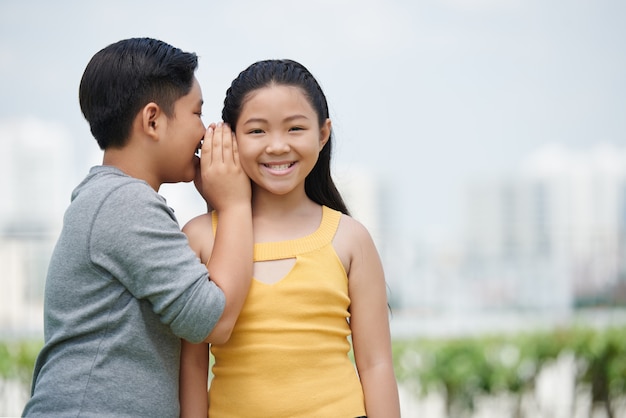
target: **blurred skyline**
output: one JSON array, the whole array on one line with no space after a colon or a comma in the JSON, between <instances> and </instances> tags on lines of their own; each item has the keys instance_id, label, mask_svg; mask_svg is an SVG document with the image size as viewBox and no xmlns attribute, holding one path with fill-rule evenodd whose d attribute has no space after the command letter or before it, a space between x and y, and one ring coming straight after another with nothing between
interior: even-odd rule
<instances>
[{"instance_id":1,"label":"blurred skyline","mask_svg":"<svg viewBox=\"0 0 626 418\"><path fill-rule=\"evenodd\" d=\"M91 166L100 162L100 153L79 110L76 91L86 63L101 48L120 39L138 36L155 37L201 56L197 75L203 88L205 124L219 119L225 90L236 75L254 61L269 58L291 58L304 63L319 80L327 96L334 125L335 164L346 177L366 170L385 190L386 207L391 209L381 226L386 232L428 244L458 240L464 209L463 193L468 184L478 179L498 177L516 170L534 152L553 143L584 152L599 144L626 145L626 28L622 23L626 15L626 4L619 1L558 0L547 2L536 0L317 1L308 3L283 1L180 2L150 1L123 2L118 0L98 3L62 0L58 2L1 0L0 15L0 129L3 149L13 141L13 125L55 126L51 135L35 130L47 146L62 147L74 169L62 199L69 204L69 193ZM51 144L62 131L67 138ZM189 213L172 202L178 213Z\"/></svg>"}]
</instances>

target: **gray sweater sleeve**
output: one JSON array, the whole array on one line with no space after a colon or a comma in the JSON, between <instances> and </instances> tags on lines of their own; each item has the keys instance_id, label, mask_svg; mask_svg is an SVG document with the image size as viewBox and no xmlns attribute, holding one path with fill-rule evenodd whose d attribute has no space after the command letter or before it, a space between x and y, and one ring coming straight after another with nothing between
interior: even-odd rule
<instances>
[{"instance_id":1,"label":"gray sweater sleeve","mask_svg":"<svg viewBox=\"0 0 626 418\"><path fill-rule=\"evenodd\" d=\"M173 213L163 198L141 183L131 182L114 189L101 205L89 238L89 252L93 263L108 272L112 273L111 280L118 280L135 298L148 300L161 321L169 326L174 334L191 342L198 343L206 338L221 316L225 303L224 294L214 283L208 280L208 271L189 246L186 236L182 233Z\"/></svg>"}]
</instances>

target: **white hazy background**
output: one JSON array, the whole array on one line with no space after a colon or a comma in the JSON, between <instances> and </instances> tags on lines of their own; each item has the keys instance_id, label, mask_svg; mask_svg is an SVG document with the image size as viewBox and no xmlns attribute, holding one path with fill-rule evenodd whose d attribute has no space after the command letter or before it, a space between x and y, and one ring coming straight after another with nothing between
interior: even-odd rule
<instances>
[{"instance_id":1,"label":"white hazy background","mask_svg":"<svg viewBox=\"0 0 626 418\"><path fill-rule=\"evenodd\" d=\"M543 145L557 143L583 152L598 143L624 146L626 137L626 2L615 0L463 0L233 1L129 1L110 0L105 2L1 0L0 5L0 122L2 149L10 149L15 126L52 127L31 140L43 143L32 152L37 153L52 147L72 164L72 176L61 188L65 207L71 190L91 166L100 162L100 153L81 114L77 98L79 80L89 59L101 48L122 38L142 36L155 37L201 56L198 77L205 93L204 123L219 120L224 93L234 77L252 62L268 58L291 58L304 63L318 79L327 95L335 130L335 164L349 174L365 171L383 185L387 219L384 223L386 234L439 246L458 239L463 215L463 194L469 180L506 174ZM177 207L181 223L203 207ZM3 188L12 182L1 170Z\"/></svg>"},{"instance_id":2,"label":"white hazy background","mask_svg":"<svg viewBox=\"0 0 626 418\"><path fill-rule=\"evenodd\" d=\"M392 292L416 300L415 306L429 306L429 296L449 307L468 305L466 279L454 272L428 276L414 269L425 253L447 255L447 248L462 248L468 213L467 196L473 185L509 177L538 155L543 168L563 167L563 156L576 160L599 154L621 166L626 162L626 4L621 0L393 0L243 1L86 1L0 0L0 232L8 237L0 254L0 322L12 332L41 336L43 283L50 250L50 227L57 232L72 189L102 157L78 106L78 85L90 57L107 45L128 37L155 37L200 56L198 76L204 92L204 123L219 121L225 91L238 73L255 61L271 58L292 58L306 65L317 78L327 95L334 127L334 160L338 183L350 185L343 193L352 194L353 213L359 215L383 249ZM394 318L394 332L420 323L420 332L434 335L466 331L465 315L454 311L444 322L423 317ZM176 211L181 225L205 208L191 185L166 185L161 190ZM4 411L21 411L27 396L16 383L3 393ZM420 416L410 396L402 395L403 416ZM506 327L519 326L519 318L499 315ZM531 300L543 291L526 282ZM499 325L480 319L481 330ZM444 259L444 266L455 265L455 257ZM532 326L546 322L541 316ZM396 287L403 281L412 285Z\"/></svg>"}]
</instances>

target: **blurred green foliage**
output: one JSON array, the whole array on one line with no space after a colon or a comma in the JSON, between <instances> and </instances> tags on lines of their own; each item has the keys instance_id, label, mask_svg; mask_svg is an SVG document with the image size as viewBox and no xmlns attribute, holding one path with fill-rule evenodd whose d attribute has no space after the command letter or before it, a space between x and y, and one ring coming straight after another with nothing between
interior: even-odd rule
<instances>
[{"instance_id":1,"label":"blurred green foliage","mask_svg":"<svg viewBox=\"0 0 626 418\"><path fill-rule=\"evenodd\" d=\"M8 396L15 396L14 392L10 390L10 386L6 382L11 382L18 383L18 390L21 392L20 399L28 399L29 396L33 370L36 358L43 344L42 341L32 340L10 340L6 341L0 341L0 399L6 400ZM15 411L6 410L7 406L0 402L0 415L7 416L14 414ZM11 395L6 394L11 392Z\"/></svg>"},{"instance_id":2,"label":"blurred green foliage","mask_svg":"<svg viewBox=\"0 0 626 418\"><path fill-rule=\"evenodd\" d=\"M590 395L592 406L604 409L608 417L615 416L614 406L617 401L626 397L626 327L612 327L603 329L581 328L560 329L540 332L444 339L428 339L394 340L393 345L395 370L399 382L419 396L434 392L444 394L448 416L470 416L479 397L506 394L513 395L518 401L513 416L521 417L520 405L522 397L533 393L539 374L543 368L552 364L564 353L575 358L577 392L585 392ZM29 391L34 363L43 342L28 340L24 341L0 341L0 380L17 380Z\"/></svg>"},{"instance_id":3,"label":"blurred green foliage","mask_svg":"<svg viewBox=\"0 0 626 418\"><path fill-rule=\"evenodd\" d=\"M626 326L599 330L583 328L561 329L545 332L446 339L419 339L394 341L394 362L398 380L418 396L423 396L434 391L444 395L448 416L469 416L475 408L476 400L482 396L513 395L518 402L512 416L522 417L520 406L522 398L533 393L538 375L544 367L554 363L563 353L574 356L576 368L576 391L580 393L586 391L590 394L593 408L603 408L609 418L615 416L614 403L626 396Z\"/></svg>"},{"instance_id":4,"label":"blurred green foliage","mask_svg":"<svg viewBox=\"0 0 626 418\"><path fill-rule=\"evenodd\" d=\"M0 379L5 380L16 380L29 387L31 382L34 365L36 358L43 344L41 341L26 340L0 341Z\"/></svg>"}]
</instances>

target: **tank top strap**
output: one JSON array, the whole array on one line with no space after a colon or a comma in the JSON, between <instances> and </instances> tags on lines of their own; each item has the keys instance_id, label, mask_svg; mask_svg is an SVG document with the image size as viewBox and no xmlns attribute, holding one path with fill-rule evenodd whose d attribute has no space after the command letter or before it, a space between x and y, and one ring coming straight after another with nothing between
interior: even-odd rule
<instances>
[{"instance_id":1,"label":"tank top strap","mask_svg":"<svg viewBox=\"0 0 626 418\"><path fill-rule=\"evenodd\" d=\"M213 235L215 237L217 229L217 225L218 221L217 211L213 210L211 212L212 225Z\"/></svg>"},{"instance_id":2,"label":"tank top strap","mask_svg":"<svg viewBox=\"0 0 626 418\"><path fill-rule=\"evenodd\" d=\"M287 241L259 243L254 243L254 261L263 261L293 258L300 254L315 250L331 243L337 230L341 217L342 213L326 206L322 206L322 220L317 230L307 236ZM212 211L212 223L214 235L216 231L218 218L217 212Z\"/></svg>"},{"instance_id":3,"label":"tank top strap","mask_svg":"<svg viewBox=\"0 0 626 418\"><path fill-rule=\"evenodd\" d=\"M323 247L331 243L337 230L341 216L341 212L336 211L325 206L322 206L322 220L317 230L306 236L296 239L278 242L256 243L254 246L254 261L263 261L293 258L301 254L309 252Z\"/></svg>"}]
</instances>

